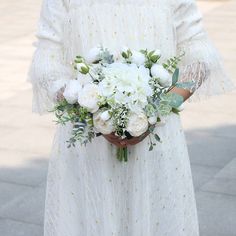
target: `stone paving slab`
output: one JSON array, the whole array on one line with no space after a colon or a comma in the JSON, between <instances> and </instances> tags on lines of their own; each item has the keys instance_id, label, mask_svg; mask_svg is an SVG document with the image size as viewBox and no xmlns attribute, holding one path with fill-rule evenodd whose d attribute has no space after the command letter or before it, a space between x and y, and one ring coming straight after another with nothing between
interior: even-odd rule
<instances>
[{"instance_id":1,"label":"stone paving slab","mask_svg":"<svg viewBox=\"0 0 236 236\"><path fill-rule=\"evenodd\" d=\"M191 163L194 164L199 164L209 166L218 167L222 168L227 164L234 158L236 154L235 147L232 143L236 143L236 138L232 138L224 137L224 138L212 135L210 135L207 133L191 130L191 133L190 131L186 133L186 137L189 150L189 155L194 158L191 158Z\"/></svg>"},{"instance_id":2,"label":"stone paving slab","mask_svg":"<svg viewBox=\"0 0 236 236\"><path fill-rule=\"evenodd\" d=\"M199 191L196 195L198 206L198 210L200 229L200 236L236 236L235 224L236 214L236 197L228 195L222 194L214 193Z\"/></svg>"},{"instance_id":3,"label":"stone paving slab","mask_svg":"<svg viewBox=\"0 0 236 236\"><path fill-rule=\"evenodd\" d=\"M7 157L1 160L0 175L0 185L2 181L10 183L15 183L21 185L26 185L34 187L38 187L41 183L46 181L47 170L48 162L48 156L39 156L36 154L32 154L32 153L8 150L0 150L0 156Z\"/></svg>"},{"instance_id":4,"label":"stone paving slab","mask_svg":"<svg viewBox=\"0 0 236 236\"><path fill-rule=\"evenodd\" d=\"M221 178L236 179L236 157L230 162L214 176L217 178Z\"/></svg>"},{"instance_id":5,"label":"stone paving slab","mask_svg":"<svg viewBox=\"0 0 236 236\"><path fill-rule=\"evenodd\" d=\"M8 219L1 219L0 217L0 235L3 236L42 236L43 234L43 227L38 225L21 222Z\"/></svg>"},{"instance_id":6,"label":"stone paving slab","mask_svg":"<svg viewBox=\"0 0 236 236\"><path fill-rule=\"evenodd\" d=\"M212 192L225 194L234 195L236 196L236 187L235 189L236 183L236 179L220 178L214 178L210 180L208 182L200 188L200 189L204 191L208 191ZM236 210L236 206L235 206L234 210L235 208L235 212Z\"/></svg>"},{"instance_id":7,"label":"stone paving slab","mask_svg":"<svg viewBox=\"0 0 236 236\"><path fill-rule=\"evenodd\" d=\"M0 207L0 218L7 219L11 219L17 221L33 224L39 225L43 225L44 208L45 190L45 186L41 186L43 187L31 189L27 191L24 191L23 194L19 194L18 197L10 201L6 204Z\"/></svg>"},{"instance_id":8,"label":"stone paving slab","mask_svg":"<svg viewBox=\"0 0 236 236\"><path fill-rule=\"evenodd\" d=\"M191 164L192 174L193 178L194 186L196 192L205 184L208 182L219 172L220 168L218 167L207 166L203 165L195 164Z\"/></svg>"},{"instance_id":9,"label":"stone paving slab","mask_svg":"<svg viewBox=\"0 0 236 236\"><path fill-rule=\"evenodd\" d=\"M4 206L8 204L9 202L14 200L24 193L24 192L31 191L32 191L32 187L24 185L15 184L1 181L0 184L1 193L0 196L0 209Z\"/></svg>"}]
</instances>

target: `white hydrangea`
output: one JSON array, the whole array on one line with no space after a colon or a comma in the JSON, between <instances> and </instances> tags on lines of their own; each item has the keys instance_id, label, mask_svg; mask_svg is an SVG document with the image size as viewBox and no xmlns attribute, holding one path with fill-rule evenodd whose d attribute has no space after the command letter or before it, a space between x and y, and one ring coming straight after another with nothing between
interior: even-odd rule
<instances>
[{"instance_id":1,"label":"white hydrangea","mask_svg":"<svg viewBox=\"0 0 236 236\"><path fill-rule=\"evenodd\" d=\"M100 92L104 96L112 97L116 103L129 104L137 104L144 108L148 102L147 97L152 95L153 92L151 87L149 84L150 77L149 73L149 69L148 69L143 66L138 67L136 64L126 64L117 62L110 65L106 68L102 69L105 76L103 80L99 85Z\"/></svg>"}]
</instances>

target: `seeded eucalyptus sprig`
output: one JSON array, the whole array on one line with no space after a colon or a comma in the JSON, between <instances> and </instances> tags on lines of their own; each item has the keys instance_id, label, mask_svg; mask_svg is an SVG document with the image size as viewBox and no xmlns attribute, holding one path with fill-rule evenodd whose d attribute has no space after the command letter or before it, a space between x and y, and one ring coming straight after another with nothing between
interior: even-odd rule
<instances>
[{"instance_id":1,"label":"seeded eucalyptus sprig","mask_svg":"<svg viewBox=\"0 0 236 236\"><path fill-rule=\"evenodd\" d=\"M177 68L179 63L185 54L183 51L179 56L175 56L169 59L164 63L162 64L165 69L168 70L169 73L174 73L174 72Z\"/></svg>"}]
</instances>

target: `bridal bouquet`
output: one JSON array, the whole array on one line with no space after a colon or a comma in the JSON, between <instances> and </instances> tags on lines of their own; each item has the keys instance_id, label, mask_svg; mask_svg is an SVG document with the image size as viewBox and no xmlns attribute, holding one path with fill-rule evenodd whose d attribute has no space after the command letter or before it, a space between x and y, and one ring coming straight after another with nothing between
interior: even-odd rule
<instances>
[{"instance_id":1,"label":"bridal bouquet","mask_svg":"<svg viewBox=\"0 0 236 236\"><path fill-rule=\"evenodd\" d=\"M57 81L55 86L60 89L62 95L57 99L57 103L54 110L58 123L65 124L69 122L73 124L72 134L68 142L68 147L75 146L76 141L85 145L95 137L100 134L109 134L113 133L122 139L134 137L139 137L149 131L150 145L149 150L152 150L156 143L161 141L160 137L154 131L155 125L161 122L162 118L172 113L179 113L183 102L183 97L169 91L175 86L185 88L191 86L191 83L178 83L179 73L178 64L181 59L181 56L171 58L160 64L161 54L159 50L150 51L146 50L135 51L125 47L116 57L107 48L97 47L90 50L85 57L77 56L73 62L76 78L72 80L62 81ZM128 157L127 152L127 148L117 148L117 158L121 161L127 161Z\"/></svg>"}]
</instances>

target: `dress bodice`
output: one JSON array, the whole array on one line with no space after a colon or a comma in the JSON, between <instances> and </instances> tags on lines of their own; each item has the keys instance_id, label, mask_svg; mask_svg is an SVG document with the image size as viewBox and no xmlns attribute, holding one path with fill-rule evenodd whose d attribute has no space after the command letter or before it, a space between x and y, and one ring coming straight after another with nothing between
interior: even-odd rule
<instances>
[{"instance_id":1,"label":"dress bodice","mask_svg":"<svg viewBox=\"0 0 236 236\"><path fill-rule=\"evenodd\" d=\"M173 21L170 7L165 3L160 4L159 1L147 0L131 0L125 1L111 0L113 1L103 0L98 2L94 0L85 1L75 0L71 0L69 4L68 17L65 28L66 30L65 37L66 49L69 45L73 48L71 51L68 60L74 57L76 53L84 53L90 48L100 44L114 51L119 50L122 46L126 46L137 49L143 48L154 49L163 49L164 55L162 55L168 57L175 54L175 33L173 25Z\"/></svg>"}]
</instances>

